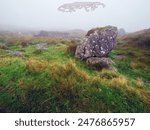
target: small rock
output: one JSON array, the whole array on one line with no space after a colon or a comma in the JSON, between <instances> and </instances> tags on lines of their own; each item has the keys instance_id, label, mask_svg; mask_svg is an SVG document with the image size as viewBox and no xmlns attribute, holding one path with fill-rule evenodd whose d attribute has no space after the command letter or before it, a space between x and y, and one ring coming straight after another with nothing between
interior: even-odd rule
<instances>
[{"instance_id":1,"label":"small rock","mask_svg":"<svg viewBox=\"0 0 150 130\"><path fill-rule=\"evenodd\" d=\"M44 51L48 49L47 47L47 43L40 43L35 45L36 50Z\"/></svg>"},{"instance_id":2,"label":"small rock","mask_svg":"<svg viewBox=\"0 0 150 130\"><path fill-rule=\"evenodd\" d=\"M6 52L8 52L10 56L17 57L22 57L22 53L20 51L16 51L6 50Z\"/></svg>"},{"instance_id":3,"label":"small rock","mask_svg":"<svg viewBox=\"0 0 150 130\"><path fill-rule=\"evenodd\" d=\"M107 58L106 58L93 57L89 58L86 60L87 65L97 70L102 70L103 68L107 69L111 69L112 70L113 69L112 64L114 63L111 59Z\"/></svg>"}]
</instances>

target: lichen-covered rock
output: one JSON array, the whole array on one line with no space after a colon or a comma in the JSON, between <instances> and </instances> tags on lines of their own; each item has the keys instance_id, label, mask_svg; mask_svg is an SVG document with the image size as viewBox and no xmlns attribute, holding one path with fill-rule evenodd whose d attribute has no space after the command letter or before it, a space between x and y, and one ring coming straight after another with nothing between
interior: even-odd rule
<instances>
[{"instance_id":1,"label":"lichen-covered rock","mask_svg":"<svg viewBox=\"0 0 150 130\"><path fill-rule=\"evenodd\" d=\"M104 68L107 69L112 69L112 64L114 63L111 59L107 58L106 58L92 57L90 59L89 57L86 61L87 65L91 67L92 68L97 69L95 70L100 70Z\"/></svg>"},{"instance_id":2,"label":"lichen-covered rock","mask_svg":"<svg viewBox=\"0 0 150 130\"><path fill-rule=\"evenodd\" d=\"M105 26L107 27L100 28L96 28L89 31L88 32L82 44L78 45L76 50L75 57L79 59L84 60L90 57L105 57L113 48L115 46L117 34L118 32L116 27L110 26Z\"/></svg>"}]
</instances>

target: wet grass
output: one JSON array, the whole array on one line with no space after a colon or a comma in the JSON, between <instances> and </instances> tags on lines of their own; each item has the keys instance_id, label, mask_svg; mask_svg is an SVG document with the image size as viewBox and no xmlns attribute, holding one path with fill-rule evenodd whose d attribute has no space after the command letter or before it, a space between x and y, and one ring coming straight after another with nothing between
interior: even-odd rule
<instances>
[{"instance_id":1,"label":"wet grass","mask_svg":"<svg viewBox=\"0 0 150 130\"><path fill-rule=\"evenodd\" d=\"M21 51L24 55L21 57L14 57L10 56L3 51L0 51L0 111L3 112L150 112L150 88L149 84L150 80L149 69L149 59L148 55L149 53L147 50L143 51L128 47L128 49L119 44L109 55L116 63L114 66L119 70L117 72L106 70L99 72L94 71L89 68L82 62L76 60L72 54L68 53L67 49L69 45L68 43L64 44L55 44L49 45L48 50L41 52L36 52L34 45L30 45L23 48L19 48L15 45L10 46L9 49ZM125 55L127 58L121 61L115 58L119 54ZM140 57L144 57L143 59L142 63ZM135 65L132 63L137 63Z\"/></svg>"}]
</instances>

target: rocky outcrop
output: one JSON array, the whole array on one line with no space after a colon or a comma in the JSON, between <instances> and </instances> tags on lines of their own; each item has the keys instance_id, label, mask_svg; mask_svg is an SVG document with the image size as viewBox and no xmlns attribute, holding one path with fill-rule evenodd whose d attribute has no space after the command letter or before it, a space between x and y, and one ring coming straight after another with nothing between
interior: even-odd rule
<instances>
[{"instance_id":1,"label":"rocky outcrop","mask_svg":"<svg viewBox=\"0 0 150 130\"><path fill-rule=\"evenodd\" d=\"M75 57L81 60L86 60L87 58L94 57L103 57L107 56L110 51L114 48L116 42L117 32L117 28L112 26L105 26L107 27L99 28L91 29L87 34L82 44L78 46L77 47L75 55Z\"/></svg>"}]
</instances>

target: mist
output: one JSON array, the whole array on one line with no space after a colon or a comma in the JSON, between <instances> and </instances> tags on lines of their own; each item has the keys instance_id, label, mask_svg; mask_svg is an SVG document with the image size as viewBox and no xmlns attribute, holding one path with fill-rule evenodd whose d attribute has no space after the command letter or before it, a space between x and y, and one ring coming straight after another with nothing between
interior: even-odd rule
<instances>
[{"instance_id":1,"label":"mist","mask_svg":"<svg viewBox=\"0 0 150 130\"><path fill-rule=\"evenodd\" d=\"M119 28L124 28L126 31L131 32L143 29L148 28L150 27L150 10L149 6L150 4L150 0L0 0L0 30L3 28L8 28L10 27L28 29L46 30L50 30L77 29L82 29L87 30L94 27L99 27L109 25L113 25L118 27ZM83 9L76 12L70 13L64 13L57 10L57 8L63 4L67 3L78 2L85 2L83 1L94 2L96 1L104 3L107 6L104 8L100 7L94 11L92 12L87 12Z\"/></svg>"}]
</instances>

